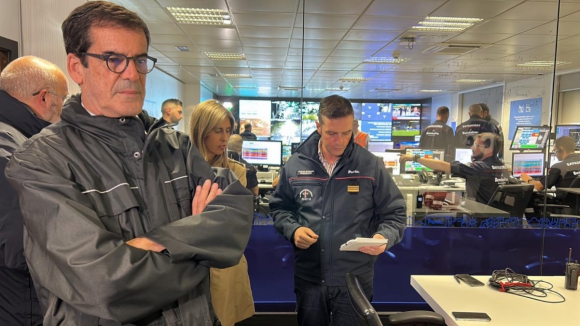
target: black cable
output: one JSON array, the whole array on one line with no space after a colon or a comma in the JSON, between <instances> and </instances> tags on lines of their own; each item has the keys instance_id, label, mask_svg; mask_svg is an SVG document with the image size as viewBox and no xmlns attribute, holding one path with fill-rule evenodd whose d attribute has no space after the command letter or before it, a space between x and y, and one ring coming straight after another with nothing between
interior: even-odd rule
<instances>
[{"instance_id":1,"label":"black cable","mask_svg":"<svg viewBox=\"0 0 580 326\"><path fill-rule=\"evenodd\" d=\"M565 297L556 291L552 290L554 285L546 281L538 280L539 281L531 280L524 274L515 273L511 268L505 268L507 269L493 271L492 276L489 281L490 286L497 288L501 291L526 298L546 303L561 303L565 302ZM539 299L537 298L545 298L550 294L555 294L562 299L558 301L551 301ZM550 287L540 287L541 284L548 284Z\"/></svg>"}]
</instances>

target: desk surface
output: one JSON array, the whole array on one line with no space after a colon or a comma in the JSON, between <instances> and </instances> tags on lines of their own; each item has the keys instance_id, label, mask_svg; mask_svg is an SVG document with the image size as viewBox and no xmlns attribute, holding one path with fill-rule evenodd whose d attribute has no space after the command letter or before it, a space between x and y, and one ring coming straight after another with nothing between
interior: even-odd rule
<instances>
[{"instance_id":1,"label":"desk surface","mask_svg":"<svg viewBox=\"0 0 580 326\"><path fill-rule=\"evenodd\" d=\"M441 210L435 210L431 209L424 205L423 208L417 209L413 209L415 213L427 214L448 213L455 213L464 214L475 215L498 216L509 216L511 213L477 202L477 201L465 198L463 199L464 203L459 207L454 206L450 207L446 205L443 205Z\"/></svg>"},{"instance_id":2,"label":"desk surface","mask_svg":"<svg viewBox=\"0 0 580 326\"><path fill-rule=\"evenodd\" d=\"M431 307L434 311L442 315L449 326L482 326L491 325L495 326L538 325L556 325L560 326L575 325L580 325L580 291L573 291L564 289L564 276L529 276L533 280L542 280L552 283L554 290L564 296L566 300L564 303L546 303L491 289L488 285L489 276L474 276L487 285L480 287L470 287L464 283L458 284L452 275L445 276L431 275L411 275L411 285ZM457 321L452 316L452 311L469 312L486 312L491 318L491 322ZM548 301L560 301L560 297L554 294L550 294L545 298L540 298Z\"/></svg>"},{"instance_id":3,"label":"desk surface","mask_svg":"<svg viewBox=\"0 0 580 326\"><path fill-rule=\"evenodd\" d=\"M562 191L574 194L580 194L580 188L558 188L557 191Z\"/></svg>"}]
</instances>

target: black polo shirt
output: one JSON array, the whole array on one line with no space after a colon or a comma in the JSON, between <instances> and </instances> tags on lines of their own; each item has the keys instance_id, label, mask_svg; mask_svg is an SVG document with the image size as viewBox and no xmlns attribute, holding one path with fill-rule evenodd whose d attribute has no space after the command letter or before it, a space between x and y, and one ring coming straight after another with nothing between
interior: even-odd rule
<instances>
[{"instance_id":1,"label":"black polo shirt","mask_svg":"<svg viewBox=\"0 0 580 326\"><path fill-rule=\"evenodd\" d=\"M451 163L451 171L454 177L455 176L461 177L466 179L466 188L467 198L474 199L479 202L487 205L498 186L508 183L509 173L505 165L497 157L493 156L480 161L475 161L469 164L463 164L457 161Z\"/></svg>"}]
</instances>

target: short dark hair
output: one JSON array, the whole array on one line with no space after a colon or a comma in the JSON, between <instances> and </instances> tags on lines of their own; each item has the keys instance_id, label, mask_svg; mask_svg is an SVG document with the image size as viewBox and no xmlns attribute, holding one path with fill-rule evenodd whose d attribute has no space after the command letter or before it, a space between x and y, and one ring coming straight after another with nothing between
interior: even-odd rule
<instances>
[{"instance_id":1,"label":"short dark hair","mask_svg":"<svg viewBox=\"0 0 580 326\"><path fill-rule=\"evenodd\" d=\"M566 152L570 153L574 153L575 151L576 144L573 138L568 136L563 136L555 140L554 147L559 147L563 148Z\"/></svg>"},{"instance_id":2,"label":"short dark hair","mask_svg":"<svg viewBox=\"0 0 580 326\"><path fill-rule=\"evenodd\" d=\"M166 114L167 110L167 105L169 104L173 104L177 106L183 106L183 104L181 100L177 99L166 99L162 104L161 108L161 112L164 114Z\"/></svg>"},{"instance_id":3,"label":"short dark hair","mask_svg":"<svg viewBox=\"0 0 580 326\"><path fill-rule=\"evenodd\" d=\"M251 130L252 126L251 122L246 122L244 125L244 130Z\"/></svg>"},{"instance_id":4,"label":"short dark hair","mask_svg":"<svg viewBox=\"0 0 580 326\"><path fill-rule=\"evenodd\" d=\"M483 112L489 112L490 110L486 103L479 103L479 104L481 107Z\"/></svg>"},{"instance_id":5,"label":"short dark hair","mask_svg":"<svg viewBox=\"0 0 580 326\"><path fill-rule=\"evenodd\" d=\"M354 111L351 102L347 99L341 96L337 95L332 95L322 99L320 103L318 116L318 120L320 124L324 124L322 118L323 116L329 119L333 119L340 118L348 116L354 116Z\"/></svg>"},{"instance_id":6,"label":"short dark hair","mask_svg":"<svg viewBox=\"0 0 580 326\"><path fill-rule=\"evenodd\" d=\"M447 114L449 114L449 108L445 106L440 106L437 110L437 115L441 116Z\"/></svg>"},{"instance_id":7,"label":"short dark hair","mask_svg":"<svg viewBox=\"0 0 580 326\"><path fill-rule=\"evenodd\" d=\"M92 44L91 36L89 32L92 27L120 27L132 30L138 30L143 31L147 40L147 48L150 43L150 33L148 28L144 21L135 13L123 7L107 1L90 1L74 9L65 20L62 24L61 29L62 29L65 48L67 54L71 53L75 54L84 53L88 51ZM84 66L87 67L87 62L83 55L81 58Z\"/></svg>"}]
</instances>

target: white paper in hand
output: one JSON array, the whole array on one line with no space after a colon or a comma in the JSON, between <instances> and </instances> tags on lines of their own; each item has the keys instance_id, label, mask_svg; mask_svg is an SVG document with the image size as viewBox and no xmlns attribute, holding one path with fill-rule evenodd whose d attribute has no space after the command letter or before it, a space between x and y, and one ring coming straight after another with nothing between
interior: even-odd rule
<instances>
[{"instance_id":1,"label":"white paper in hand","mask_svg":"<svg viewBox=\"0 0 580 326\"><path fill-rule=\"evenodd\" d=\"M388 239L380 239L368 238L359 237L355 238L348 241L340 247L340 251L359 251L360 247L371 246L380 246L388 243Z\"/></svg>"}]
</instances>

